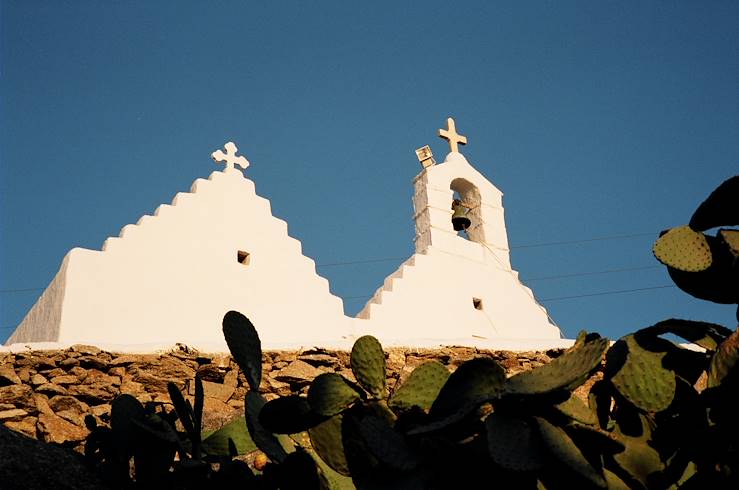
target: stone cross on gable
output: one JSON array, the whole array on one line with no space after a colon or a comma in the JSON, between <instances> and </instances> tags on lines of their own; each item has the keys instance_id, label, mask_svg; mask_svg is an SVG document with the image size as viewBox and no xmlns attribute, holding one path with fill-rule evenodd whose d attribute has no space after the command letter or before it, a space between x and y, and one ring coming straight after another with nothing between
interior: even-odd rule
<instances>
[{"instance_id":1,"label":"stone cross on gable","mask_svg":"<svg viewBox=\"0 0 739 490\"><path fill-rule=\"evenodd\" d=\"M449 141L450 147L452 152L459 152L458 146L459 144L463 145L467 144L467 140L466 136L461 135L457 133L454 119L450 117L447 120L447 129L439 129L438 133L440 137Z\"/></svg>"},{"instance_id":2,"label":"stone cross on gable","mask_svg":"<svg viewBox=\"0 0 739 490\"><path fill-rule=\"evenodd\" d=\"M228 171L229 169L233 169L235 165L239 165L242 169L246 169L250 164L248 160L243 156L237 156L236 154L238 150L237 146L232 142L228 142L224 145L225 153L221 150L214 151L211 156L216 163L222 162L226 165L223 171Z\"/></svg>"}]
</instances>

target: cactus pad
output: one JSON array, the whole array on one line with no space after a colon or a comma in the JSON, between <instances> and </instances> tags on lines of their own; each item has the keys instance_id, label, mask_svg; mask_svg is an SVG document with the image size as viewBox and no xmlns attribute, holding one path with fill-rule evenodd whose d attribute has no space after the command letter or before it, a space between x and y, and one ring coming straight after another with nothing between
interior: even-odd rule
<instances>
[{"instance_id":1,"label":"cactus pad","mask_svg":"<svg viewBox=\"0 0 739 490\"><path fill-rule=\"evenodd\" d=\"M726 245L734 256L735 257L739 256L739 230L729 229L721 229L718 234L720 238Z\"/></svg>"},{"instance_id":2,"label":"cactus pad","mask_svg":"<svg viewBox=\"0 0 739 490\"><path fill-rule=\"evenodd\" d=\"M312 411L322 416L331 417L341 412L360 399L360 394L341 376L335 373L325 373L316 377L313 381L308 392L308 402Z\"/></svg>"},{"instance_id":3,"label":"cactus pad","mask_svg":"<svg viewBox=\"0 0 739 490\"><path fill-rule=\"evenodd\" d=\"M494 461L504 468L516 471L532 471L540 469L544 464L544 455L542 443L537 433L533 431L530 422L518 418L491 413L485 420L489 453Z\"/></svg>"},{"instance_id":4,"label":"cactus pad","mask_svg":"<svg viewBox=\"0 0 739 490\"><path fill-rule=\"evenodd\" d=\"M239 416L216 431L211 434L202 441L202 448L209 456L230 456L229 441L235 446L237 454L244 454L258 449L256 445L249 434L246 424L243 417Z\"/></svg>"},{"instance_id":5,"label":"cactus pad","mask_svg":"<svg viewBox=\"0 0 739 490\"><path fill-rule=\"evenodd\" d=\"M516 395L534 395L547 393L557 390L571 390L582 384L593 370L601 364L602 356L608 347L609 341L604 338L593 338L572 348L549 363L531 370L517 374L508 379L505 388L505 394Z\"/></svg>"},{"instance_id":6,"label":"cactus pad","mask_svg":"<svg viewBox=\"0 0 739 490\"><path fill-rule=\"evenodd\" d=\"M271 432L279 434L294 434L302 432L322 422L325 418L313 412L306 398L295 395L277 398L266 403L259 414L259 419L263 427Z\"/></svg>"},{"instance_id":7,"label":"cactus pad","mask_svg":"<svg viewBox=\"0 0 739 490\"><path fill-rule=\"evenodd\" d=\"M223 330L224 336L232 356L244 374L251 389L257 391L261 382L262 366L262 359L261 342L254 326L245 316L238 312L234 311L230 311L223 317Z\"/></svg>"},{"instance_id":8,"label":"cactus pad","mask_svg":"<svg viewBox=\"0 0 739 490\"><path fill-rule=\"evenodd\" d=\"M377 398L384 398L386 389L386 371L385 356L380 343L374 336L361 336L354 344L351 352L350 361L352 370L358 382L369 392Z\"/></svg>"},{"instance_id":9,"label":"cactus pad","mask_svg":"<svg viewBox=\"0 0 739 490\"><path fill-rule=\"evenodd\" d=\"M598 418L595 412L582 402L580 398L570 392L570 397L565 401L554 406L558 411L571 419L584 424L594 426L598 424Z\"/></svg>"},{"instance_id":10,"label":"cactus pad","mask_svg":"<svg viewBox=\"0 0 739 490\"><path fill-rule=\"evenodd\" d=\"M605 375L622 396L634 405L642 410L649 412L658 412L666 409L672 402L675 395L676 383L676 377L674 372L667 369L663 366L663 360L668 350L675 346L670 341L638 333L624 337L614 344L606 356L606 364Z\"/></svg>"},{"instance_id":11,"label":"cactus pad","mask_svg":"<svg viewBox=\"0 0 739 490\"><path fill-rule=\"evenodd\" d=\"M370 452L380 461L392 468L403 471L408 471L413 469L418 466L420 460L412 451L404 439L402 435L397 432L382 418L370 415L364 417L359 424L359 431Z\"/></svg>"},{"instance_id":12,"label":"cactus pad","mask_svg":"<svg viewBox=\"0 0 739 490\"><path fill-rule=\"evenodd\" d=\"M332 417L312 428L308 431L312 446L320 458L330 467L339 474L346 476L351 476L344 451L342 432L343 415L339 414Z\"/></svg>"},{"instance_id":13,"label":"cactus pad","mask_svg":"<svg viewBox=\"0 0 739 490\"><path fill-rule=\"evenodd\" d=\"M671 229L657 239L653 247L653 253L658 260L665 265L684 272L697 272L705 270L712 265L712 254L706 237L703 233L695 231L686 225Z\"/></svg>"},{"instance_id":14,"label":"cactus pad","mask_svg":"<svg viewBox=\"0 0 739 490\"><path fill-rule=\"evenodd\" d=\"M724 341L732 332L727 328L721 325L705 322L677 319L668 319L641 330L655 335L661 335L667 333L672 333L708 350L715 351L720 343Z\"/></svg>"},{"instance_id":15,"label":"cactus pad","mask_svg":"<svg viewBox=\"0 0 739 490\"><path fill-rule=\"evenodd\" d=\"M720 226L734 226L739 225L739 205L737 204L739 197L739 176L735 176L728 179L718 186L696 210L690 220L690 225L694 230L703 231Z\"/></svg>"},{"instance_id":16,"label":"cactus pad","mask_svg":"<svg viewBox=\"0 0 739 490\"><path fill-rule=\"evenodd\" d=\"M480 357L468 361L460 365L456 371L450 375L440 391L438 396L430 408L430 416L439 419L455 414L461 410L473 409L479 403L498 397L505 382L505 371L495 360L485 357Z\"/></svg>"},{"instance_id":17,"label":"cactus pad","mask_svg":"<svg viewBox=\"0 0 739 490\"><path fill-rule=\"evenodd\" d=\"M606 488L606 484L604 476L589 463L580 450L564 430L553 425L543 418L535 417L535 419L538 429L545 446L552 455L567 466L594 484L595 487L602 488Z\"/></svg>"},{"instance_id":18,"label":"cactus pad","mask_svg":"<svg viewBox=\"0 0 739 490\"><path fill-rule=\"evenodd\" d=\"M733 370L739 369L739 328L733 333L719 346L717 351L711 361L708 373L708 387L715 387L719 386L724 378Z\"/></svg>"},{"instance_id":19,"label":"cactus pad","mask_svg":"<svg viewBox=\"0 0 739 490\"><path fill-rule=\"evenodd\" d=\"M388 405L395 410L404 411L416 406L425 410L429 409L449 377L449 372L442 364L435 360L431 360L423 363L416 367L400 387L396 389L392 396L388 401Z\"/></svg>"},{"instance_id":20,"label":"cactus pad","mask_svg":"<svg viewBox=\"0 0 739 490\"><path fill-rule=\"evenodd\" d=\"M249 391L246 395L246 424L250 435L255 444L273 461L282 462L287 455L285 450L275 435L264 428L259 421L259 416L262 409L267 401L258 393L254 391Z\"/></svg>"}]
</instances>

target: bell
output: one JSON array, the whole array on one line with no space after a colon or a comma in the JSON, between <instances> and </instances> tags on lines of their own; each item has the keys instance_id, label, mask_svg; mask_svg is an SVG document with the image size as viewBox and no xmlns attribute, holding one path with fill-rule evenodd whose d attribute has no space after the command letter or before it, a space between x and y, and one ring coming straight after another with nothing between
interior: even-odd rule
<instances>
[{"instance_id":1,"label":"bell","mask_svg":"<svg viewBox=\"0 0 739 490\"><path fill-rule=\"evenodd\" d=\"M452 219L453 229L456 231L466 230L471 224L470 219L466 216L467 212L462 204L458 200L454 200L452 206L453 212Z\"/></svg>"}]
</instances>

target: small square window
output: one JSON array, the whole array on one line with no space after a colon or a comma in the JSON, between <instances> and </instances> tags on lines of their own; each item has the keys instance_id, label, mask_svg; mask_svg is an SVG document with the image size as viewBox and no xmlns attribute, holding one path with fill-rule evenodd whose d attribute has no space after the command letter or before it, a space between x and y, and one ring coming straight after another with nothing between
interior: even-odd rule
<instances>
[{"instance_id":1,"label":"small square window","mask_svg":"<svg viewBox=\"0 0 739 490\"><path fill-rule=\"evenodd\" d=\"M482 299L473 297L472 301L473 303L473 307L477 310L483 310L483 306Z\"/></svg>"},{"instance_id":2,"label":"small square window","mask_svg":"<svg viewBox=\"0 0 739 490\"><path fill-rule=\"evenodd\" d=\"M237 253L237 260L240 264L245 265L249 265L250 263L250 253L239 250Z\"/></svg>"}]
</instances>

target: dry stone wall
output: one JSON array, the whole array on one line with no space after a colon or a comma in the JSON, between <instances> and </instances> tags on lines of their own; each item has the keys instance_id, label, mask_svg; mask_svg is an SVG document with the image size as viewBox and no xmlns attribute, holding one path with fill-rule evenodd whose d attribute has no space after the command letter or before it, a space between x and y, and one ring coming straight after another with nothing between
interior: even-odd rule
<instances>
[{"instance_id":1,"label":"dry stone wall","mask_svg":"<svg viewBox=\"0 0 739 490\"><path fill-rule=\"evenodd\" d=\"M12 430L43 441L80 450L89 432L85 424L85 416L92 415L99 424L108 424L112 399L121 394L131 394L143 403L154 402L172 408L167 389L167 382L172 382L192 397L194 375L199 372L204 385L204 429L216 429L244 412L244 400L248 385L230 356L201 354L181 345L168 352L159 354L127 354L107 352L92 346L76 345L68 349L56 351L28 351L13 353L0 353L0 422ZM314 349L297 352L264 352L263 357L263 376L261 390L267 399L298 393L306 393L311 380L323 372L337 372L353 380L348 352ZM453 371L461 363L475 357L488 356L498 360L510 374L542 365L560 354L561 350L542 352L485 351L473 348L458 347L434 350L396 349L386 350L389 389L404 380L417 365L429 359L436 359Z\"/></svg>"}]
</instances>

